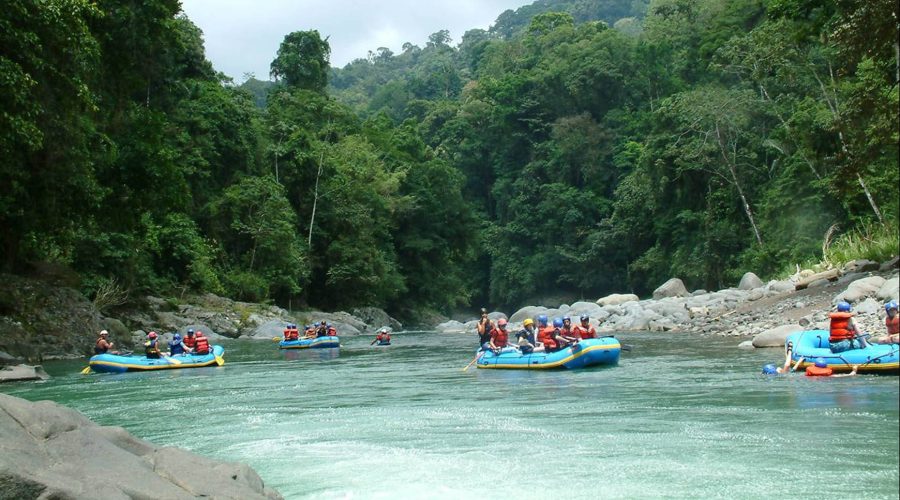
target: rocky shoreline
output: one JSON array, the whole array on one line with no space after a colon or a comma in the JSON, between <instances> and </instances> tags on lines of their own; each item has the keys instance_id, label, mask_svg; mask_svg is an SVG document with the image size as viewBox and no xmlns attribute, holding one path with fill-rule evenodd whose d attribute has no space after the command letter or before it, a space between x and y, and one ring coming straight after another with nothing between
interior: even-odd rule
<instances>
[{"instance_id":1,"label":"rocky shoreline","mask_svg":"<svg viewBox=\"0 0 900 500\"><path fill-rule=\"evenodd\" d=\"M265 486L259 475L248 465L215 461L175 447L159 447L133 436L122 428L97 425L79 412L50 401L32 402L0 393L0 470L0 498L149 498L185 499L201 497L279 500L283 497L276 491Z\"/></svg>"},{"instance_id":2,"label":"rocky shoreline","mask_svg":"<svg viewBox=\"0 0 900 500\"><path fill-rule=\"evenodd\" d=\"M537 305L524 307L510 315L496 310L488 315L494 320L505 316L517 330L525 318L533 318L542 313L551 317L588 315L599 333L655 331L736 337L742 347L782 347L787 336L793 332L815 328L827 328L827 314L838 300L846 300L852 304L857 316L857 322L864 331L883 334L884 303L889 300L899 300L898 258L887 262L853 261L839 270L835 269L819 273L804 269L788 279L763 283L754 273L746 273L736 287L710 292L704 290L688 291L680 279L672 278L654 291L652 299L641 299L631 294L613 294L591 302L583 301L551 307ZM473 333L478 319L473 317L467 322L449 321L435 327L442 333Z\"/></svg>"}]
</instances>

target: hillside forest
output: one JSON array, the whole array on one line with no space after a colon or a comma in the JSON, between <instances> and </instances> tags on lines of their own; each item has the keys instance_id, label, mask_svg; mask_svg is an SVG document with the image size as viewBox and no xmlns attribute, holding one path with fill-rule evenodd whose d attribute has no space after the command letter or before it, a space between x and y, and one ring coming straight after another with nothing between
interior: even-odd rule
<instances>
[{"instance_id":1,"label":"hillside forest","mask_svg":"<svg viewBox=\"0 0 900 500\"><path fill-rule=\"evenodd\" d=\"M265 80L251 78L239 85L206 60L202 32L182 12L179 0L7 0L0 12L0 262L4 272L26 274L52 268L89 297L115 303L150 293L170 297L209 292L241 300L329 310L365 305L382 307L401 318L474 306L515 307L549 294L591 299L610 292L648 293L671 276L681 277L692 289L730 287L748 269L764 277L828 259L832 242L889 241L886 252L896 255L899 197L898 138L898 4L892 0L543 0L500 14L489 30L471 29L455 42L444 29L396 54L383 46L339 69L329 66L329 42L315 30L286 33Z\"/></svg>"}]
</instances>

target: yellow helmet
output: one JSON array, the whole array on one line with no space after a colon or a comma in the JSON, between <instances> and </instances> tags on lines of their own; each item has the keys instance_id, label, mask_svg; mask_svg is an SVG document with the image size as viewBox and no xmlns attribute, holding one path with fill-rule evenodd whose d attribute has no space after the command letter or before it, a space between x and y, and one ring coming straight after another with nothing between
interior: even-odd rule
<instances>
[{"instance_id":1,"label":"yellow helmet","mask_svg":"<svg viewBox=\"0 0 900 500\"><path fill-rule=\"evenodd\" d=\"M527 326L535 324L531 318L526 318L523 323L523 326Z\"/></svg>"}]
</instances>

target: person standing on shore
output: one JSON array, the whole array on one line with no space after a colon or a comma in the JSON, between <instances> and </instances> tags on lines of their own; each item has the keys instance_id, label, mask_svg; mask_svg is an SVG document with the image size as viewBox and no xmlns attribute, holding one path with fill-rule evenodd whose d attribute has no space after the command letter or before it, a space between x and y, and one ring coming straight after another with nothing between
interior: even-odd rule
<instances>
[{"instance_id":1,"label":"person standing on shore","mask_svg":"<svg viewBox=\"0 0 900 500\"><path fill-rule=\"evenodd\" d=\"M479 336L479 344L484 351L490 349L491 333L494 327L494 325L488 317L488 313L486 309L482 307L481 312L481 317L476 326L477 333Z\"/></svg>"},{"instance_id":2,"label":"person standing on shore","mask_svg":"<svg viewBox=\"0 0 900 500\"><path fill-rule=\"evenodd\" d=\"M893 300L885 304L886 317L885 322L887 333L886 335L877 337L871 340L873 343L884 344L900 344L900 314L898 314L898 303Z\"/></svg>"}]
</instances>

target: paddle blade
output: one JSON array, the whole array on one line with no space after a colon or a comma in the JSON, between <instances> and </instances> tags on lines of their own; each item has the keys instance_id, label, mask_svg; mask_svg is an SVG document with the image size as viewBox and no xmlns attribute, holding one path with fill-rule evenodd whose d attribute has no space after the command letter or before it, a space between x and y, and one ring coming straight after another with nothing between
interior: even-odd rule
<instances>
[{"instance_id":1,"label":"paddle blade","mask_svg":"<svg viewBox=\"0 0 900 500\"><path fill-rule=\"evenodd\" d=\"M281 339L281 337L273 337L272 340L274 342L279 342Z\"/></svg>"},{"instance_id":2,"label":"paddle blade","mask_svg":"<svg viewBox=\"0 0 900 500\"><path fill-rule=\"evenodd\" d=\"M91 373L91 368L92 367L88 366L82 370L81 373L82 375L86 375Z\"/></svg>"},{"instance_id":3,"label":"paddle blade","mask_svg":"<svg viewBox=\"0 0 900 500\"><path fill-rule=\"evenodd\" d=\"M621 351L625 352L629 352L632 351L633 347L632 345L626 344L621 344Z\"/></svg>"},{"instance_id":4,"label":"paddle blade","mask_svg":"<svg viewBox=\"0 0 900 500\"><path fill-rule=\"evenodd\" d=\"M225 362L222 356L216 355L215 358L216 364L219 366L223 366Z\"/></svg>"}]
</instances>

